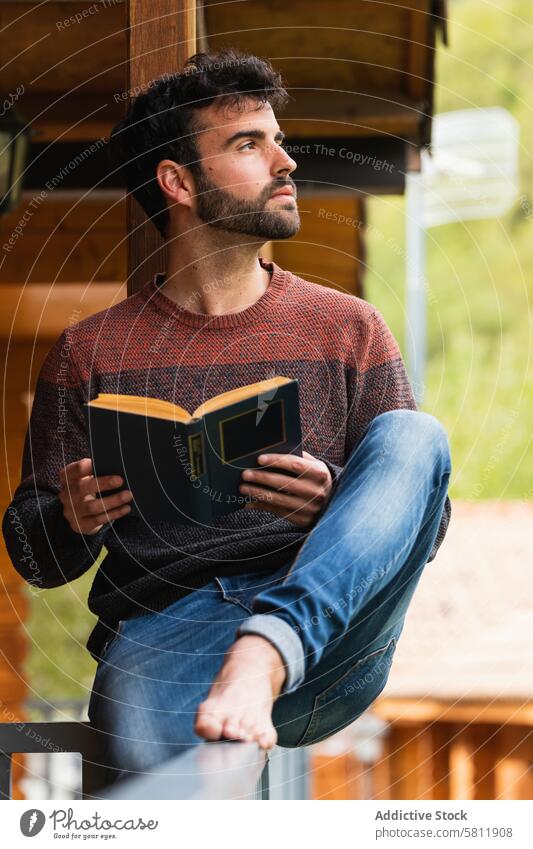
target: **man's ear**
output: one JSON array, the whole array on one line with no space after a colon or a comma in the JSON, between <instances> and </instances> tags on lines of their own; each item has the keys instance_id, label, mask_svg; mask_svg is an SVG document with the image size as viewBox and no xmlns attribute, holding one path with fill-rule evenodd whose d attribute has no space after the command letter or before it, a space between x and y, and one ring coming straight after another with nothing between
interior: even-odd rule
<instances>
[{"instance_id":1,"label":"man's ear","mask_svg":"<svg viewBox=\"0 0 533 849\"><path fill-rule=\"evenodd\" d=\"M192 198L195 193L195 189L192 177L187 168L169 159L164 159L158 163L156 171L156 178L161 189L170 205L179 204L190 207L192 204Z\"/></svg>"}]
</instances>

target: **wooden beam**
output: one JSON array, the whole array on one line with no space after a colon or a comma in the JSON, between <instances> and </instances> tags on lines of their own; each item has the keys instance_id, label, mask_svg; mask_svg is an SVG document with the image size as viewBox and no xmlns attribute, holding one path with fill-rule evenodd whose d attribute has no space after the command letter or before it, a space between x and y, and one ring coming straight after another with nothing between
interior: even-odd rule
<instances>
[{"instance_id":1,"label":"wooden beam","mask_svg":"<svg viewBox=\"0 0 533 849\"><path fill-rule=\"evenodd\" d=\"M429 51L433 50L434 38L434 31L430 8L425 0L419 0L418 8L413 7L410 17L410 27L408 51L408 60L406 72L406 94L415 99L421 101L426 97L430 83L427 77L427 73L429 65Z\"/></svg>"},{"instance_id":2,"label":"wooden beam","mask_svg":"<svg viewBox=\"0 0 533 849\"><path fill-rule=\"evenodd\" d=\"M123 282L85 284L79 283L43 283L24 285L0 284L0 302L2 306L0 313L0 337L14 341L41 339L56 339L66 327L104 309L108 309L126 297L126 288Z\"/></svg>"},{"instance_id":3,"label":"wooden beam","mask_svg":"<svg viewBox=\"0 0 533 849\"><path fill-rule=\"evenodd\" d=\"M465 723L469 722L533 726L533 702L505 700L479 701L451 701L431 699L393 699L384 698L375 703L373 709L378 716L388 722L399 722L406 725L423 722L439 721L451 723L456 722Z\"/></svg>"},{"instance_id":4,"label":"wooden beam","mask_svg":"<svg viewBox=\"0 0 533 849\"><path fill-rule=\"evenodd\" d=\"M386 741L386 746L390 762L390 797L394 799L409 800L432 799L432 741L430 732L423 726L409 728L393 725Z\"/></svg>"},{"instance_id":5,"label":"wooden beam","mask_svg":"<svg viewBox=\"0 0 533 849\"><path fill-rule=\"evenodd\" d=\"M475 744L471 734L466 729L456 734L451 744L450 761L450 798L456 800L473 800L475 796L474 759Z\"/></svg>"},{"instance_id":6,"label":"wooden beam","mask_svg":"<svg viewBox=\"0 0 533 849\"><path fill-rule=\"evenodd\" d=\"M125 222L126 200L124 191L94 191L87 194L84 190L63 191L57 188L40 202L40 192L24 192L21 206L2 219L3 260L0 271L0 283L32 285L36 283L63 283L92 281L91 286L96 282L122 281L126 280L126 235Z\"/></svg>"},{"instance_id":7,"label":"wooden beam","mask_svg":"<svg viewBox=\"0 0 533 849\"><path fill-rule=\"evenodd\" d=\"M435 800L443 800L450 799L450 783L449 779L450 763L450 739L451 733L449 724L435 723L431 723L430 728L432 740L432 770L433 774L432 797Z\"/></svg>"},{"instance_id":8,"label":"wooden beam","mask_svg":"<svg viewBox=\"0 0 533 849\"><path fill-rule=\"evenodd\" d=\"M112 128L122 116L125 102L122 91L109 91L96 93L84 92L80 94L49 92L35 94L30 92L21 103L21 111L27 124L32 128L32 142L36 143L57 141L62 142L91 142L108 137Z\"/></svg>"},{"instance_id":9,"label":"wooden beam","mask_svg":"<svg viewBox=\"0 0 533 849\"><path fill-rule=\"evenodd\" d=\"M126 89L137 91L164 73L175 72L182 69L187 59L196 51L196 15L195 0L128 0L126 5L128 51ZM154 226L149 222L140 206L130 196L127 207L128 257L128 295L140 289L157 271L164 271L166 267L166 253L163 240Z\"/></svg>"},{"instance_id":10,"label":"wooden beam","mask_svg":"<svg viewBox=\"0 0 533 849\"><path fill-rule=\"evenodd\" d=\"M403 91L392 88L386 92L377 91L364 93L347 91L340 92L325 89L317 90L291 88L290 93L296 99L288 103L278 117L280 125L288 137L314 137L322 135L330 136L363 137L383 135L401 139L409 138L415 135L420 122L420 109L418 101L405 95Z\"/></svg>"},{"instance_id":11,"label":"wooden beam","mask_svg":"<svg viewBox=\"0 0 533 849\"><path fill-rule=\"evenodd\" d=\"M469 731L474 743L474 798L482 800L495 799L495 763L497 759L498 751L496 741L497 727L488 725L482 726L475 725Z\"/></svg>"},{"instance_id":12,"label":"wooden beam","mask_svg":"<svg viewBox=\"0 0 533 849\"><path fill-rule=\"evenodd\" d=\"M495 766L495 774L494 799L500 799L517 800L533 798L533 732L526 728L506 727L499 730L497 747L498 751L498 757Z\"/></svg>"}]
</instances>

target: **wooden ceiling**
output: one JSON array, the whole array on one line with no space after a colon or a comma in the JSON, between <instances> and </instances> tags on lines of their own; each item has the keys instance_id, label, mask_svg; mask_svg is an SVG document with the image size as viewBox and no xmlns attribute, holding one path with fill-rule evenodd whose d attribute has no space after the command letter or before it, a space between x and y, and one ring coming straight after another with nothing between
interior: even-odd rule
<instances>
[{"instance_id":1,"label":"wooden ceiling","mask_svg":"<svg viewBox=\"0 0 533 849\"><path fill-rule=\"evenodd\" d=\"M445 39L445 8L442 0L345 0L312 1L306 0L254 0L227 2L210 0L197 6L198 49L216 50L223 46L235 46L268 58L282 74L293 100L279 117L288 136L351 136L394 135L420 145L428 142L432 107L434 49L439 30ZM84 141L105 137L123 112L127 96L127 50L126 3L107 0L101 3L47 2L40 5L24 2L0 2L0 50L5 63L2 76L2 98L25 87L17 105L25 119L31 122L35 141ZM169 39L175 27L168 25Z\"/></svg>"}]
</instances>

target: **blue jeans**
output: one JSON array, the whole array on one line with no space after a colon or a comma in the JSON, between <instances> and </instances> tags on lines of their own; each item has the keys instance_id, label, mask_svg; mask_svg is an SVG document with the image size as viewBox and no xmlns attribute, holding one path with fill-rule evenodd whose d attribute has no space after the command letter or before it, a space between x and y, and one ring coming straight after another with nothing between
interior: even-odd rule
<instances>
[{"instance_id":1,"label":"blue jeans","mask_svg":"<svg viewBox=\"0 0 533 849\"><path fill-rule=\"evenodd\" d=\"M445 430L431 414L410 410L393 410L375 417L349 457L328 505L294 558L276 571L219 577L159 612L119 622L116 635L106 645L95 676L89 709L91 723L103 731L110 781L132 772L143 772L201 741L193 729L197 706L206 698L228 648L241 633L260 633L276 645L287 666L287 681L273 707L273 719L281 747L304 746L324 739L350 724L368 708L384 688L410 600L431 551L439 527L451 471L449 447Z\"/></svg>"}]
</instances>

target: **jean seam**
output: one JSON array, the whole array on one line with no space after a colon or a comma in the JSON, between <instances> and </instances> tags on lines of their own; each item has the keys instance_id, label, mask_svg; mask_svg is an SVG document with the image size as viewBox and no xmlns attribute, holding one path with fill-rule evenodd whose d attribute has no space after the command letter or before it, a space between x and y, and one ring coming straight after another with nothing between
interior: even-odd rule
<instances>
[{"instance_id":1,"label":"jean seam","mask_svg":"<svg viewBox=\"0 0 533 849\"><path fill-rule=\"evenodd\" d=\"M215 576L215 580L219 586L221 590L222 594L224 600L242 607L246 611L251 614L253 614L253 609L239 599L230 595L226 590L219 578Z\"/></svg>"},{"instance_id":2,"label":"jean seam","mask_svg":"<svg viewBox=\"0 0 533 849\"><path fill-rule=\"evenodd\" d=\"M113 633L111 634L105 642L100 652L100 663L99 665L105 662L105 656L108 651L112 646L112 644L118 640L121 635L123 631L126 620L118 620L118 622Z\"/></svg>"}]
</instances>

